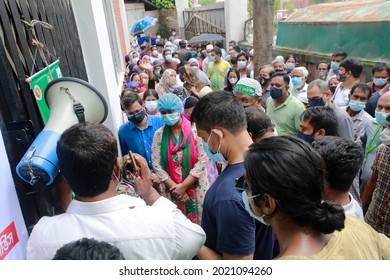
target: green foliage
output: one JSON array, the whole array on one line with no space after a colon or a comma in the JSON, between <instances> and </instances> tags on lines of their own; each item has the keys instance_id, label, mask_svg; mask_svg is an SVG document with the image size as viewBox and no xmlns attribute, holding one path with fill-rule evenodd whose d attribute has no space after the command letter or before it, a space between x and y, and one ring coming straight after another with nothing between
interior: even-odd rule
<instances>
[{"instance_id":1,"label":"green foliage","mask_svg":"<svg viewBox=\"0 0 390 280\"><path fill-rule=\"evenodd\" d=\"M206 6L211 4L215 4L216 2L216 0L200 0L198 3L202 6Z\"/></svg>"},{"instance_id":2,"label":"green foliage","mask_svg":"<svg viewBox=\"0 0 390 280\"><path fill-rule=\"evenodd\" d=\"M295 8L294 4L289 0L287 0L286 3L286 9L289 16L292 12L294 12Z\"/></svg>"},{"instance_id":3,"label":"green foliage","mask_svg":"<svg viewBox=\"0 0 390 280\"><path fill-rule=\"evenodd\" d=\"M175 0L151 0L151 2L159 8L162 9L175 9Z\"/></svg>"}]
</instances>

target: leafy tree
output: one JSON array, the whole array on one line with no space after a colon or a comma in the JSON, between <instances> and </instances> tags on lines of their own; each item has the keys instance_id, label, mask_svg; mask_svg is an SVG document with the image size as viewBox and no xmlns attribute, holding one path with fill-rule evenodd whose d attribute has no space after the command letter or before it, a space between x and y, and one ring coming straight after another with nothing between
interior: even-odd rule
<instances>
[{"instance_id":1,"label":"leafy tree","mask_svg":"<svg viewBox=\"0 0 390 280\"><path fill-rule=\"evenodd\" d=\"M162 9L175 9L175 0L151 0L151 2L159 8Z\"/></svg>"},{"instance_id":2,"label":"leafy tree","mask_svg":"<svg viewBox=\"0 0 390 280\"><path fill-rule=\"evenodd\" d=\"M201 6L206 6L211 4L215 4L216 2L216 0L200 0L199 3Z\"/></svg>"}]
</instances>

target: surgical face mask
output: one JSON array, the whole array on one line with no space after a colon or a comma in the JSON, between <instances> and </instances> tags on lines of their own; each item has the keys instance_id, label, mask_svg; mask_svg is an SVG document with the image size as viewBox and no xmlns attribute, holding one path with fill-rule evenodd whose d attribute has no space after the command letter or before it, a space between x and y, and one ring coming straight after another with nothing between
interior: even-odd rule
<instances>
[{"instance_id":1,"label":"surgical face mask","mask_svg":"<svg viewBox=\"0 0 390 280\"><path fill-rule=\"evenodd\" d=\"M215 62L216 60L215 56L211 56L210 54L209 58L211 62Z\"/></svg>"},{"instance_id":2,"label":"surgical face mask","mask_svg":"<svg viewBox=\"0 0 390 280\"><path fill-rule=\"evenodd\" d=\"M158 101L156 100L151 100L149 101L145 101L145 107L146 107L148 111L152 112L156 110L157 109L157 105Z\"/></svg>"},{"instance_id":3,"label":"surgical face mask","mask_svg":"<svg viewBox=\"0 0 390 280\"><path fill-rule=\"evenodd\" d=\"M325 102L324 102L323 98L317 98L315 99L309 99L309 106L312 107L321 106L325 106Z\"/></svg>"},{"instance_id":4,"label":"surgical face mask","mask_svg":"<svg viewBox=\"0 0 390 280\"><path fill-rule=\"evenodd\" d=\"M260 217L254 214L250 206L249 199L247 195L246 191L242 191L242 199L246 210L252 218L258 221L267 226L271 225L270 224L264 221L263 217L266 215L264 215Z\"/></svg>"},{"instance_id":5,"label":"surgical face mask","mask_svg":"<svg viewBox=\"0 0 390 280\"><path fill-rule=\"evenodd\" d=\"M191 66L192 69L197 70L198 68L198 66Z\"/></svg>"},{"instance_id":6,"label":"surgical face mask","mask_svg":"<svg viewBox=\"0 0 390 280\"><path fill-rule=\"evenodd\" d=\"M299 87L300 86L303 84L303 78L301 77L293 77L292 80L292 82L295 87Z\"/></svg>"},{"instance_id":7,"label":"surgical face mask","mask_svg":"<svg viewBox=\"0 0 390 280\"><path fill-rule=\"evenodd\" d=\"M247 62L245 61L238 61L237 64L240 69L245 69L247 65Z\"/></svg>"},{"instance_id":8,"label":"surgical face mask","mask_svg":"<svg viewBox=\"0 0 390 280\"><path fill-rule=\"evenodd\" d=\"M364 109L365 109L366 105L366 102L361 102L353 100L350 100L348 105L351 110L355 112L359 112Z\"/></svg>"},{"instance_id":9,"label":"surgical face mask","mask_svg":"<svg viewBox=\"0 0 390 280\"><path fill-rule=\"evenodd\" d=\"M330 86L329 88L332 93L334 94L337 87L338 86Z\"/></svg>"},{"instance_id":10,"label":"surgical face mask","mask_svg":"<svg viewBox=\"0 0 390 280\"><path fill-rule=\"evenodd\" d=\"M133 57L133 63L136 64L137 64L138 60L139 62L139 57L135 57L134 59Z\"/></svg>"},{"instance_id":11,"label":"surgical face mask","mask_svg":"<svg viewBox=\"0 0 390 280\"><path fill-rule=\"evenodd\" d=\"M215 154L211 152L211 151L208 144L211 138L211 136L213 132L211 131L210 135L207 141L208 142L204 142L203 140L203 147L206 154L212 161L217 162L225 163L226 161L226 160L223 155L220 151L221 146L222 142L220 142L219 146L216 153Z\"/></svg>"},{"instance_id":12,"label":"surgical face mask","mask_svg":"<svg viewBox=\"0 0 390 280\"><path fill-rule=\"evenodd\" d=\"M175 36L176 36L176 32L172 32L172 35Z\"/></svg>"},{"instance_id":13,"label":"surgical face mask","mask_svg":"<svg viewBox=\"0 0 390 280\"><path fill-rule=\"evenodd\" d=\"M180 114L177 112L175 113L168 114L162 115L161 114L162 120L166 125L171 126L175 125L179 120L180 118Z\"/></svg>"},{"instance_id":14,"label":"surgical face mask","mask_svg":"<svg viewBox=\"0 0 390 280\"><path fill-rule=\"evenodd\" d=\"M295 67L295 63L289 63L289 62L285 64L286 68L286 69L291 70L293 70Z\"/></svg>"},{"instance_id":15,"label":"surgical face mask","mask_svg":"<svg viewBox=\"0 0 390 280\"><path fill-rule=\"evenodd\" d=\"M156 72L154 72L154 76L155 74L158 78L160 75L160 71Z\"/></svg>"},{"instance_id":16,"label":"surgical face mask","mask_svg":"<svg viewBox=\"0 0 390 280\"><path fill-rule=\"evenodd\" d=\"M339 71L336 75L338 81L339 80L341 82L345 81L346 80L345 73L344 74L340 74Z\"/></svg>"},{"instance_id":17,"label":"surgical face mask","mask_svg":"<svg viewBox=\"0 0 390 280\"><path fill-rule=\"evenodd\" d=\"M315 140L313 135L309 135L302 133L304 132L298 131L297 133L297 137L300 138L305 141L309 143L310 144Z\"/></svg>"},{"instance_id":18,"label":"surgical face mask","mask_svg":"<svg viewBox=\"0 0 390 280\"><path fill-rule=\"evenodd\" d=\"M282 98L283 93L284 92L280 89L273 87L271 87L270 90L270 95L272 98L272 99L276 100L280 98L281 96Z\"/></svg>"},{"instance_id":19,"label":"surgical face mask","mask_svg":"<svg viewBox=\"0 0 390 280\"><path fill-rule=\"evenodd\" d=\"M375 111L375 118L378 124L382 126L386 126L387 124L386 118L387 118L388 113L383 112L379 112Z\"/></svg>"},{"instance_id":20,"label":"surgical face mask","mask_svg":"<svg viewBox=\"0 0 390 280\"><path fill-rule=\"evenodd\" d=\"M144 120L145 116L145 114L146 114L144 110L141 111L134 114L128 114L127 116L129 121L135 124L135 125L139 124Z\"/></svg>"},{"instance_id":21,"label":"surgical face mask","mask_svg":"<svg viewBox=\"0 0 390 280\"><path fill-rule=\"evenodd\" d=\"M321 70L318 74L318 79L325 80L326 80L326 73L322 71Z\"/></svg>"},{"instance_id":22,"label":"surgical face mask","mask_svg":"<svg viewBox=\"0 0 390 280\"><path fill-rule=\"evenodd\" d=\"M148 85L149 81L149 79L143 79L143 85Z\"/></svg>"},{"instance_id":23,"label":"surgical face mask","mask_svg":"<svg viewBox=\"0 0 390 280\"><path fill-rule=\"evenodd\" d=\"M166 61L168 62L172 62L172 55L166 55L165 58Z\"/></svg>"},{"instance_id":24,"label":"surgical face mask","mask_svg":"<svg viewBox=\"0 0 390 280\"><path fill-rule=\"evenodd\" d=\"M388 78L374 78L373 81L374 85L379 86L384 86L387 82Z\"/></svg>"},{"instance_id":25,"label":"surgical face mask","mask_svg":"<svg viewBox=\"0 0 390 280\"><path fill-rule=\"evenodd\" d=\"M338 71L340 69L339 64L340 63L332 62L331 63L331 69L334 71Z\"/></svg>"},{"instance_id":26,"label":"surgical face mask","mask_svg":"<svg viewBox=\"0 0 390 280\"><path fill-rule=\"evenodd\" d=\"M270 80L269 78L260 77L259 82L261 86L263 86L267 84Z\"/></svg>"},{"instance_id":27,"label":"surgical face mask","mask_svg":"<svg viewBox=\"0 0 390 280\"><path fill-rule=\"evenodd\" d=\"M389 129L385 129L381 132L380 137L380 139L384 145L385 144L386 146L390 146L390 131Z\"/></svg>"},{"instance_id":28,"label":"surgical face mask","mask_svg":"<svg viewBox=\"0 0 390 280\"><path fill-rule=\"evenodd\" d=\"M229 78L229 82L232 84L234 84L239 80L236 78Z\"/></svg>"},{"instance_id":29,"label":"surgical face mask","mask_svg":"<svg viewBox=\"0 0 390 280\"><path fill-rule=\"evenodd\" d=\"M159 39L162 37L159 35L157 35L156 38Z\"/></svg>"},{"instance_id":30,"label":"surgical face mask","mask_svg":"<svg viewBox=\"0 0 390 280\"><path fill-rule=\"evenodd\" d=\"M158 55L158 51L157 50L153 50L152 53L153 56L157 56Z\"/></svg>"},{"instance_id":31,"label":"surgical face mask","mask_svg":"<svg viewBox=\"0 0 390 280\"><path fill-rule=\"evenodd\" d=\"M228 46L228 50L232 50L233 48L233 46Z\"/></svg>"}]
</instances>

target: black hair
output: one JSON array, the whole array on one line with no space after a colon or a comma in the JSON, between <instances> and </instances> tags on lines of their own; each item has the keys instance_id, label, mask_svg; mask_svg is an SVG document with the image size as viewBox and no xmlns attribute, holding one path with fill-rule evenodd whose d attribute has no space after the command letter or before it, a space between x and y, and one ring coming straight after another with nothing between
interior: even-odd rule
<instances>
[{"instance_id":1,"label":"black hair","mask_svg":"<svg viewBox=\"0 0 390 280\"><path fill-rule=\"evenodd\" d=\"M244 56L246 59L247 61L249 59L248 54L244 52L240 52L237 56L237 58L236 56L238 62L239 57Z\"/></svg>"},{"instance_id":2,"label":"black hair","mask_svg":"<svg viewBox=\"0 0 390 280\"><path fill-rule=\"evenodd\" d=\"M54 260L123 260L125 259L122 253L119 248L108 243L104 241L98 241L92 238L83 238L78 240L67 243L57 250L53 259Z\"/></svg>"},{"instance_id":3,"label":"black hair","mask_svg":"<svg viewBox=\"0 0 390 280\"><path fill-rule=\"evenodd\" d=\"M301 120L308 120L310 125L313 127L313 134L317 132L318 130L323 129L325 130L327 136L338 136L338 123L336 114L332 108L324 106L317 106L311 107L306 109L302 114Z\"/></svg>"},{"instance_id":4,"label":"black hair","mask_svg":"<svg viewBox=\"0 0 390 280\"><path fill-rule=\"evenodd\" d=\"M299 227L306 227L320 233L327 234L344 228L345 213L341 205L322 202L322 196L324 184L324 176L325 174L324 163L320 155L304 141L296 137L288 136L275 137L267 138L250 146L250 148L245 157L245 165L246 175L252 195L262 195L254 198L254 202L256 206L260 205L264 194L267 194L277 201L277 211L279 211L296 223Z\"/></svg>"},{"instance_id":5,"label":"black hair","mask_svg":"<svg viewBox=\"0 0 390 280\"><path fill-rule=\"evenodd\" d=\"M211 51L220 56L222 56L222 53L220 48L215 48Z\"/></svg>"},{"instance_id":6,"label":"black hair","mask_svg":"<svg viewBox=\"0 0 390 280\"><path fill-rule=\"evenodd\" d=\"M360 59L354 58L347 58L340 62L340 67L341 67L345 68L346 72L351 71L352 76L355 78L359 78L359 77L361 74L363 69L363 65Z\"/></svg>"},{"instance_id":7,"label":"black hair","mask_svg":"<svg viewBox=\"0 0 390 280\"><path fill-rule=\"evenodd\" d=\"M179 53L177 52L173 52L172 55L173 58L176 54L177 55L179 56Z\"/></svg>"},{"instance_id":8,"label":"black hair","mask_svg":"<svg viewBox=\"0 0 390 280\"><path fill-rule=\"evenodd\" d=\"M201 98L195 107L191 115L191 121L196 123L197 128L209 132L216 126L219 126L227 130L233 134L236 134L246 129L247 125L245 112L240 100L231 93L226 91L215 91L215 92L208 94Z\"/></svg>"},{"instance_id":9,"label":"black hair","mask_svg":"<svg viewBox=\"0 0 390 280\"><path fill-rule=\"evenodd\" d=\"M242 52L241 51L241 48L237 45L235 45L231 48L233 49L238 53Z\"/></svg>"},{"instance_id":10,"label":"black hair","mask_svg":"<svg viewBox=\"0 0 390 280\"><path fill-rule=\"evenodd\" d=\"M145 99L149 96L154 96L158 101L159 99L159 97L157 91L153 89L149 89L145 91L143 95L143 101L145 101Z\"/></svg>"},{"instance_id":11,"label":"black hair","mask_svg":"<svg viewBox=\"0 0 390 280\"><path fill-rule=\"evenodd\" d=\"M225 90L231 92L233 91L233 87L229 80L229 76L230 72L234 72L237 76L237 83L240 78L240 74L238 70L234 68L230 68L227 73L227 87L226 85Z\"/></svg>"},{"instance_id":12,"label":"black hair","mask_svg":"<svg viewBox=\"0 0 390 280\"><path fill-rule=\"evenodd\" d=\"M379 72L386 71L389 75L390 73L390 69L389 64L388 64L385 62L377 62L372 69L371 73L372 73L374 76L375 72Z\"/></svg>"},{"instance_id":13,"label":"black hair","mask_svg":"<svg viewBox=\"0 0 390 280\"><path fill-rule=\"evenodd\" d=\"M279 76L283 77L283 79L286 85L288 86L290 82L290 78L289 75L283 72L280 72L276 71L271 75L270 79L274 78L275 77L279 77Z\"/></svg>"},{"instance_id":14,"label":"black hair","mask_svg":"<svg viewBox=\"0 0 390 280\"><path fill-rule=\"evenodd\" d=\"M341 56L343 61L348 56L346 52L339 51L341 52L336 52L332 54L332 58L334 57Z\"/></svg>"},{"instance_id":15,"label":"black hair","mask_svg":"<svg viewBox=\"0 0 390 280\"><path fill-rule=\"evenodd\" d=\"M246 108L245 107L245 111L247 120L247 131L252 134L252 139L254 139L269 131L274 131L274 126L271 120L260 108L254 106L250 106Z\"/></svg>"},{"instance_id":16,"label":"black hair","mask_svg":"<svg viewBox=\"0 0 390 280\"><path fill-rule=\"evenodd\" d=\"M56 150L60 169L76 196L85 197L94 197L108 190L108 188L113 175L114 164L118 156L117 141L112 132L107 128L101 124L96 124L85 122L74 125L66 130L61 136L58 142Z\"/></svg>"},{"instance_id":17,"label":"black hair","mask_svg":"<svg viewBox=\"0 0 390 280\"><path fill-rule=\"evenodd\" d=\"M133 92L131 92L123 97L121 101L121 107L123 111L125 111L136 102L138 102L141 106L143 105L143 101L141 97L137 94Z\"/></svg>"},{"instance_id":18,"label":"black hair","mask_svg":"<svg viewBox=\"0 0 390 280\"><path fill-rule=\"evenodd\" d=\"M122 100L124 96L132 92L134 92L129 88L125 89L123 89L121 93L121 98L120 96L121 100Z\"/></svg>"},{"instance_id":19,"label":"black hair","mask_svg":"<svg viewBox=\"0 0 390 280\"><path fill-rule=\"evenodd\" d=\"M200 100L196 97L194 96L190 96L185 99L184 109L189 109L195 107L197 103Z\"/></svg>"},{"instance_id":20,"label":"black hair","mask_svg":"<svg viewBox=\"0 0 390 280\"><path fill-rule=\"evenodd\" d=\"M236 41L235 40L231 40L230 42L229 40L229 43L236 44Z\"/></svg>"},{"instance_id":21,"label":"black hair","mask_svg":"<svg viewBox=\"0 0 390 280\"><path fill-rule=\"evenodd\" d=\"M351 88L350 92L350 96L354 94L355 89L359 88L361 90L365 93L369 92L368 93L368 97L369 99L373 91L373 88L364 83L357 83Z\"/></svg>"},{"instance_id":22,"label":"black hair","mask_svg":"<svg viewBox=\"0 0 390 280\"><path fill-rule=\"evenodd\" d=\"M386 121L389 122L390 122L390 114L388 114L386 118Z\"/></svg>"},{"instance_id":23,"label":"black hair","mask_svg":"<svg viewBox=\"0 0 390 280\"><path fill-rule=\"evenodd\" d=\"M163 56L166 56L166 52L171 52L171 55L172 53L172 51L170 50L164 49L163 54ZM172 55L172 56L173 56L174 55Z\"/></svg>"},{"instance_id":24,"label":"black hair","mask_svg":"<svg viewBox=\"0 0 390 280\"><path fill-rule=\"evenodd\" d=\"M292 54L288 55L283 59L287 62L288 59L290 58L294 58L294 61L297 62L297 58L293 55Z\"/></svg>"},{"instance_id":25,"label":"black hair","mask_svg":"<svg viewBox=\"0 0 390 280\"><path fill-rule=\"evenodd\" d=\"M223 48L223 45L221 41L219 41L215 43L215 47L216 46L221 49Z\"/></svg>"},{"instance_id":26,"label":"black hair","mask_svg":"<svg viewBox=\"0 0 390 280\"><path fill-rule=\"evenodd\" d=\"M348 192L352 184L354 179L362 166L364 155L363 150L360 145L350 140L333 136L322 136L324 137L319 137L313 141L312 146L321 156L323 158L326 168L326 180L328 183L330 188L344 192Z\"/></svg>"},{"instance_id":27,"label":"black hair","mask_svg":"<svg viewBox=\"0 0 390 280\"><path fill-rule=\"evenodd\" d=\"M328 61L322 60L320 61L316 64L316 69L318 69L319 64L326 64L327 66L327 70L330 70L330 63Z\"/></svg>"}]
</instances>

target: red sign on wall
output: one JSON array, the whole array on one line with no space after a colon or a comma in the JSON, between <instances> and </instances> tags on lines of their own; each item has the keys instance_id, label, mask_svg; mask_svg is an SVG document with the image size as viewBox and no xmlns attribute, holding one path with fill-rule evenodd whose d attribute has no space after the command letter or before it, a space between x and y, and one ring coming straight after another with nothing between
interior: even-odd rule
<instances>
[{"instance_id":1,"label":"red sign on wall","mask_svg":"<svg viewBox=\"0 0 390 280\"><path fill-rule=\"evenodd\" d=\"M18 236L16 230L15 224L13 221L4 231L0 233L0 260L3 260L13 248L19 241Z\"/></svg>"}]
</instances>

